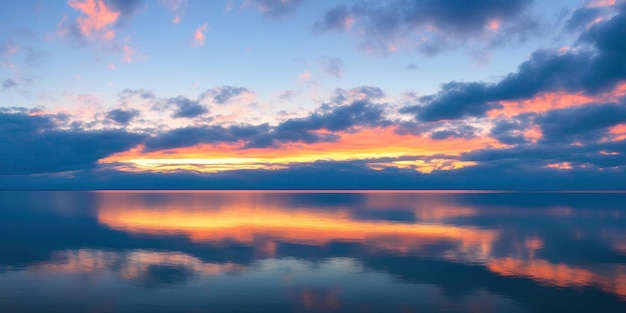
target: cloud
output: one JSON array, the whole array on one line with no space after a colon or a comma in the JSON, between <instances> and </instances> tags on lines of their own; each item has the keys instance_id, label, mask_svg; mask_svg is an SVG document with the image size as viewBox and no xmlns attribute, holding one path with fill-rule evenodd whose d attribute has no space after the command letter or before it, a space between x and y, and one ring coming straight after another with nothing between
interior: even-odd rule
<instances>
[{"instance_id":1,"label":"cloud","mask_svg":"<svg viewBox=\"0 0 626 313\"><path fill-rule=\"evenodd\" d=\"M124 124L124 125L128 124L131 120L138 116L139 116L140 112L136 110L132 109L128 110L119 109L115 109L108 112L107 112L106 116L107 118L116 122L120 124Z\"/></svg>"},{"instance_id":2,"label":"cloud","mask_svg":"<svg viewBox=\"0 0 626 313\"><path fill-rule=\"evenodd\" d=\"M216 126L208 126L186 127L172 130L151 138L146 142L144 151L153 151L183 147L188 147L200 144L230 143L246 140L254 136L267 132L269 126L264 124L255 126L245 125L242 126L236 125L228 127Z\"/></svg>"},{"instance_id":3,"label":"cloud","mask_svg":"<svg viewBox=\"0 0 626 313\"><path fill-rule=\"evenodd\" d=\"M158 3L166 8L171 12L175 14L171 22L175 25L180 23L182 16L184 16L185 15L188 4L187 0L159 0Z\"/></svg>"},{"instance_id":4,"label":"cloud","mask_svg":"<svg viewBox=\"0 0 626 313\"><path fill-rule=\"evenodd\" d=\"M331 99L331 102L338 104L344 104L349 103L353 101L358 101L365 100L370 101L379 100L385 97L385 93L379 87L371 86L359 86L349 90L345 90L338 88L335 90L334 95Z\"/></svg>"},{"instance_id":5,"label":"cloud","mask_svg":"<svg viewBox=\"0 0 626 313\"><path fill-rule=\"evenodd\" d=\"M419 68L418 64L414 63L410 63L405 66L405 69L412 71L414 71L418 69Z\"/></svg>"},{"instance_id":6,"label":"cloud","mask_svg":"<svg viewBox=\"0 0 626 313\"><path fill-rule=\"evenodd\" d=\"M340 78L343 76L343 62L341 58L329 58L328 57L320 59L320 70L324 73L331 75L335 77Z\"/></svg>"},{"instance_id":7,"label":"cloud","mask_svg":"<svg viewBox=\"0 0 626 313\"><path fill-rule=\"evenodd\" d=\"M252 91L244 87L228 86L217 86L207 90L199 96L200 101L210 101L215 104L222 105L228 104L236 99L242 99L247 100L244 102L251 102L255 97L255 93Z\"/></svg>"},{"instance_id":8,"label":"cloud","mask_svg":"<svg viewBox=\"0 0 626 313\"><path fill-rule=\"evenodd\" d=\"M97 160L116 152L124 151L138 144L144 139L143 135L129 133L119 130L88 131L76 130L57 130L56 125L50 116L32 116L22 113L12 113L0 112L0 148L3 152L0 156L0 175L11 175L58 172L95 168Z\"/></svg>"},{"instance_id":9,"label":"cloud","mask_svg":"<svg viewBox=\"0 0 626 313\"><path fill-rule=\"evenodd\" d=\"M271 128L268 124L252 125L233 125L226 127L217 125L185 127L171 130L165 133L156 135L146 142L146 151L193 146L199 144L232 143L242 143L244 148L253 148L272 147L283 143L296 142L313 143L327 141L333 141L337 139L335 132L348 131L356 127L371 127L388 126L390 123L384 119L382 106L365 101L356 101L348 105L334 106L325 106L306 117L289 119ZM182 102L190 101L184 98Z\"/></svg>"},{"instance_id":10,"label":"cloud","mask_svg":"<svg viewBox=\"0 0 626 313\"><path fill-rule=\"evenodd\" d=\"M511 145L523 144L529 142L524 132L532 127L532 118L536 115L532 113L525 114L521 114L508 119L497 120L494 127L491 128L489 135L504 144Z\"/></svg>"},{"instance_id":11,"label":"cloud","mask_svg":"<svg viewBox=\"0 0 626 313\"><path fill-rule=\"evenodd\" d=\"M81 16L77 17L74 25L81 35L87 38L93 38L97 39L110 40L115 38L115 31L113 27L122 13L113 8L106 2L103 0L69 0L68 5L83 14Z\"/></svg>"},{"instance_id":12,"label":"cloud","mask_svg":"<svg viewBox=\"0 0 626 313\"><path fill-rule=\"evenodd\" d=\"M613 103L592 105L554 110L548 112L535 118L534 122L541 127L541 131L543 135L542 140L553 142L567 143L574 140L589 141L599 141L606 136L609 128L626 122L626 100L619 103Z\"/></svg>"},{"instance_id":13,"label":"cloud","mask_svg":"<svg viewBox=\"0 0 626 313\"><path fill-rule=\"evenodd\" d=\"M575 10L565 24L564 29L571 32L575 31L579 31L583 29L588 28L594 21L602 16L602 8L584 7Z\"/></svg>"},{"instance_id":14,"label":"cloud","mask_svg":"<svg viewBox=\"0 0 626 313\"><path fill-rule=\"evenodd\" d=\"M445 125L443 130L436 130L431 132L430 138L437 140L444 140L450 138L461 138L470 139L476 137L479 129L470 125L464 124L457 125Z\"/></svg>"},{"instance_id":15,"label":"cloud","mask_svg":"<svg viewBox=\"0 0 626 313\"><path fill-rule=\"evenodd\" d=\"M403 108L401 112L414 114L418 120L429 121L459 119L469 117L482 117L490 110L503 108L500 101L529 99L543 92L564 91L575 93L582 92L592 95L613 90L618 83L626 79L626 67L616 65L621 63L626 54L626 6L622 6L619 14L609 20L597 23L581 34L577 41L581 48L564 52L560 51L539 50L533 53L528 61L521 64L515 72L509 74L497 83L473 82L452 82L444 84L437 94L420 97L417 104Z\"/></svg>"},{"instance_id":16,"label":"cloud","mask_svg":"<svg viewBox=\"0 0 626 313\"><path fill-rule=\"evenodd\" d=\"M276 145L277 143L294 142L314 143L324 141L335 141L338 137L333 133L349 130L354 127L358 126L367 127L374 127L385 126L390 123L384 119L383 115L384 111L382 106L365 101L355 101L348 105L334 106L336 107L323 106L319 111L315 112L304 118L292 118L281 123L265 134L253 137L250 142L246 144L246 148L259 147L268 147ZM323 133L314 131L324 130L331 133Z\"/></svg>"},{"instance_id":17,"label":"cloud","mask_svg":"<svg viewBox=\"0 0 626 313\"><path fill-rule=\"evenodd\" d=\"M441 90L435 95L423 96L418 99L423 105L405 107L399 112L404 113L415 113L418 119L424 121L431 121L461 119L470 116L485 116L486 112L492 109L503 107L499 104L491 101L488 95L489 90L485 83L463 83L451 82L443 85Z\"/></svg>"},{"instance_id":18,"label":"cloud","mask_svg":"<svg viewBox=\"0 0 626 313\"><path fill-rule=\"evenodd\" d=\"M175 111L172 117L177 118L193 118L209 112L206 108L196 101L194 101L182 96L179 96L175 98L170 98L167 103L175 108Z\"/></svg>"},{"instance_id":19,"label":"cloud","mask_svg":"<svg viewBox=\"0 0 626 313\"><path fill-rule=\"evenodd\" d=\"M275 18L281 18L292 14L303 0L251 0L259 11L263 12L266 17Z\"/></svg>"},{"instance_id":20,"label":"cloud","mask_svg":"<svg viewBox=\"0 0 626 313\"><path fill-rule=\"evenodd\" d=\"M123 52L122 59L123 61L128 63L132 62L135 51L133 48L126 44L122 48L122 54Z\"/></svg>"},{"instance_id":21,"label":"cloud","mask_svg":"<svg viewBox=\"0 0 626 313\"><path fill-rule=\"evenodd\" d=\"M313 26L319 32L333 31L350 32L359 39L358 45L362 50L375 54L386 54L401 48L419 51L427 55L436 54L446 49L467 46L469 42L487 47L499 46L504 42L524 39L538 28L538 21L530 14L532 0L515 0L511 1L491 0L453 0L439 1L417 0L396 0L388 2L360 1L352 5L340 4L330 9Z\"/></svg>"},{"instance_id":22,"label":"cloud","mask_svg":"<svg viewBox=\"0 0 626 313\"><path fill-rule=\"evenodd\" d=\"M67 4L72 8L80 13L74 20L70 20L66 14L57 25L57 35L64 37L68 37L81 47L91 43L95 44L99 48L105 51L120 54L125 62L131 62L135 50L126 42L130 41L130 37L125 38L124 43L117 40L117 32L128 23L139 10L143 1L139 0L69 0ZM36 54L33 50L31 58L35 61L46 55L41 53Z\"/></svg>"},{"instance_id":23,"label":"cloud","mask_svg":"<svg viewBox=\"0 0 626 313\"><path fill-rule=\"evenodd\" d=\"M7 79L2 82L2 88L5 89L9 89L18 86L18 84L15 80L11 79Z\"/></svg>"},{"instance_id":24,"label":"cloud","mask_svg":"<svg viewBox=\"0 0 626 313\"><path fill-rule=\"evenodd\" d=\"M205 23L197 28L194 32L192 39L192 45L195 46L202 46L205 44L206 34L210 29L207 23L205 21Z\"/></svg>"},{"instance_id":25,"label":"cloud","mask_svg":"<svg viewBox=\"0 0 626 313\"><path fill-rule=\"evenodd\" d=\"M299 80L303 82L308 81L310 79L311 75L309 71L307 70L306 70L298 76Z\"/></svg>"}]
</instances>

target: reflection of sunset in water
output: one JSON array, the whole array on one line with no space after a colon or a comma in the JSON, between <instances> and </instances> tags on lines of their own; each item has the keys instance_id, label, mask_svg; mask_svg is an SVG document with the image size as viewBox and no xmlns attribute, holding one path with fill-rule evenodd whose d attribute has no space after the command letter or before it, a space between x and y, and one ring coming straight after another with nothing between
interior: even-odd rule
<instances>
[{"instance_id":1,"label":"reflection of sunset in water","mask_svg":"<svg viewBox=\"0 0 626 313\"><path fill-rule=\"evenodd\" d=\"M488 269L498 274L505 276L517 276L530 278L543 284L561 287L577 287L592 286L599 287L606 292L618 295L626 298L626 266L611 266L602 274L586 269L574 266L563 264L554 264L541 259L521 260L506 257L508 258L496 258L491 260L487 265Z\"/></svg>"},{"instance_id":2,"label":"reflection of sunset in water","mask_svg":"<svg viewBox=\"0 0 626 313\"><path fill-rule=\"evenodd\" d=\"M491 216L539 216L543 218L600 217L606 213L561 206L552 206L539 210L518 211L511 209L491 207L484 208L455 202L454 197L435 194L426 196L404 193L400 194L364 193L344 201L333 198L326 202L308 202L311 198L295 198L290 196L243 192L239 193L190 193L155 196L139 193L101 194L98 198L97 220L109 228L130 233L161 236L182 235L196 243L227 246L233 243L253 247L257 258L275 258L278 247L284 243L292 243L328 247L330 243L347 242L361 244L366 249L349 256L358 259L383 252L398 256L422 256L460 263L481 264L486 270L504 277L521 277L531 279L542 285L561 287L594 287L621 297L626 297L626 267L611 264L603 267L575 266L543 259L541 253L546 247L546 239L539 233L523 237L518 243L508 241L514 237L504 236L514 230L499 227L483 228L446 223L448 219ZM187 255L179 256L143 254L137 257L139 266L124 268L123 277L139 276L151 259L157 264L164 263L190 264L201 273L241 271L246 267L232 264L204 264ZM331 308L337 305L332 294L318 294L306 290L299 296L306 307ZM79 262L72 263L71 267L80 269L101 263L87 258ZM496 247L513 247L510 251L498 252ZM178 257L178 261L164 261L165 257ZM437 245L443 249L428 249ZM393 214L402 217L394 219Z\"/></svg>"},{"instance_id":3,"label":"reflection of sunset in water","mask_svg":"<svg viewBox=\"0 0 626 313\"><path fill-rule=\"evenodd\" d=\"M114 197L102 197L98 211L98 221L112 228L133 233L152 234L182 234L197 242L225 243L231 240L252 245L270 253L275 249L274 243L278 241L322 246L332 242L356 242L364 244L371 248L403 254L419 252L426 244L451 243L457 244L456 255L475 262L483 260L490 255L490 250L498 232L494 230L439 224L392 222L380 220L360 220L353 217L350 208L337 207L332 210L318 210L290 207L288 203L282 203L253 195L207 198L217 200L212 202L199 200L179 202L175 201L161 203L155 206L142 200L139 195L126 194ZM440 218L446 214L434 212L443 208L434 206L432 212L423 214ZM451 211L452 215L468 213Z\"/></svg>"}]
</instances>

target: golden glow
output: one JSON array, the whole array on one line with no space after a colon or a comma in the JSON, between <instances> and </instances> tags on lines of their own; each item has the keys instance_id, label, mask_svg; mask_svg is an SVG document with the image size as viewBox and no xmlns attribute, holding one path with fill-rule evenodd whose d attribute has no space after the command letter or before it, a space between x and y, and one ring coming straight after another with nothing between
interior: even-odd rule
<instances>
[{"instance_id":1,"label":"golden glow","mask_svg":"<svg viewBox=\"0 0 626 313\"><path fill-rule=\"evenodd\" d=\"M113 163L120 164L117 169L131 171L184 171L213 172L238 169L281 169L293 163L308 163L318 161L338 161L361 160L380 158L394 158L413 155L428 156L438 154L457 155L461 153L484 148L505 146L490 138L475 138L471 139L453 138L446 140L434 140L424 136L408 135L397 135L393 127L373 129L363 129L353 133L342 133L337 142L323 142L312 144L292 143L284 144L279 147L242 149L245 143L223 144L210 145L202 144L191 147L172 149L150 152L142 152L143 147L139 146L125 152L115 154L100 160L101 164ZM412 167L422 171L430 171L439 164L439 169L448 170L474 165L475 163L438 159L428 162L419 160L411 161L400 161L388 163L376 163L380 166ZM422 166L420 162L430 163Z\"/></svg>"},{"instance_id":2,"label":"golden glow","mask_svg":"<svg viewBox=\"0 0 626 313\"><path fill-rule=\"evenodd\" d=\"M460 161L437 158L439 159L425 160L410 160L386 162L370 163L368 165L371 169L380 170L390 167L413 169L419 172L427 174L437 170L453 170L476 165L478 163L471 161Z\"/></svg>"}]
</instances>

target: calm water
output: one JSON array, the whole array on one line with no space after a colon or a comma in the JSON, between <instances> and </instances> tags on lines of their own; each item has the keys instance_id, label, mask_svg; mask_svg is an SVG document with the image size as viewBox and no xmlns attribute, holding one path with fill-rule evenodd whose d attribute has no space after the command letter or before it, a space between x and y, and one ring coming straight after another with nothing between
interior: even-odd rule
<instances>
[{"instance_id":1,"label":"calm water","mask_svg":"<svg viewBox=\"0 0 626 313\"><path fill-rule=\"evenodd\" d=\"M0 312L626 312L626 194L528 193L321 193L83 192L0 192Z\"/></svg>"}]
</instances>

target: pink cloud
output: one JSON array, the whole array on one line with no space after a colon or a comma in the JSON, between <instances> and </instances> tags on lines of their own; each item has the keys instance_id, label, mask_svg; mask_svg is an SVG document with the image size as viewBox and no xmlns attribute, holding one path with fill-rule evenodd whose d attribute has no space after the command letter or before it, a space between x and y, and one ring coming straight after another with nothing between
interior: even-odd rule
<instances>
[{"instance_id":1,"label":"pink cloud","mask_svg":"<svg viewBox=\"0 0 626 313\"><path fill-rule=\"evenodd\" d=\"M311 75L309 71L307 70L306 69L303 73L298 76L300 81L308 81L310 79Z\"/></svg>"},{"instance_id":2,"label":"pink cloud","mask_svg":"<svg viewBox=\"0 0 626 313\"><path fill-rule=\"evenodd\" d=\"M185 14L187 6L188 5L187 0L159 0L159 2L158 3L166 8L171 12L175 14L176 15L172 18L171 23L175 25L179 24L182 18Z\"/></svg>"},{"instance_id":3,"label":"pink cloud","mask_svg":"<svg viewBox=\"0 0 626 313\"><path fill-rule=\"evenodd\" d=\"M113 27L120 17L120 13L109 7L106 4L103 0L69 0L67 5L84 14L76 18L77 27L81 34L86 37L93 39L110 40L115 39L115 31Z\"/></svg>"},{"instance_id":4,"label":"pink cloud","mask_svg":"<svg viewBox=\"0 0 626 313\"><path fill-rule=\"evenodd\" d=\"M127 44L123 46L122 51L123 55L122 58L124 62L131 62L135 53L135 50Z\"/></svg>"},{"instance_id":5,"label":"pink cloud","mask_svg":"<svg viewBox=\"0 0 626 313\"><path fill-rule=\"evenodd\" d=\"M206 33L209 29L209 25L205 22L203 25L197 28L196 29L193 35L192 45L195 46L203 46L205 42L206 37Z\"/></svg>"}]
</instances>

